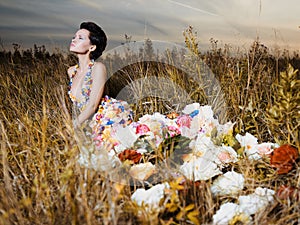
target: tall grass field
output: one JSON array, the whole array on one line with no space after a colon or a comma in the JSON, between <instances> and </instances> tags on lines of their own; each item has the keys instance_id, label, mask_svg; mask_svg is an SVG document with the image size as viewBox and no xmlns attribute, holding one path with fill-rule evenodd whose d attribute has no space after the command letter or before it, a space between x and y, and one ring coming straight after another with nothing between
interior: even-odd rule
<instances>
[{"instance_id":1,"label":"tall grass field","mask_svg":"<svg viewBox=\"0 0 300 225\"><path fill-rule=\"evenodd\" d=\"M234 124L230 134L220 141L235 150L238 160L226 164L221 170L222 174L204 179L190 179L175 169L176 176L164 176L155 183L155 174L149 177L153 180L134 181L129 184L110 179L112 171L100 171L83 167L78 164L77 158L82 149L75 137L77 135L72 122L72 105L67 94L69 79L66 72L68 67L77 63L73 55L62 54L59 50L49 53L45 47L36 46L32 49L22 50L19 45L14 45L14 51L0 51L0 224L6 225L75 224L214 224L300 224L300 162L299 158L300 144L299 130L300 126L300 54L282 49L272 50L256 39L248 50L238 50L228 45L219 46L217 41L212 39L210 49L205 51L199 48L197 36L190 26L184 33L185 48L187 52L170 51L165 53L165 60L158 61L150 39L145 40L144 47L136 57L144 57L134 63L129 63L130 49L127 56L112 54L102 59L106 64L110 75L107 85L110 95L117 98L123 87L127 87L126 95L134 112L134 121L138 121L143 115L152 115L156 113L175 118L186 105L194 103L212 106L216 119L223 124L230 121ZM220 175L233 171L243 176L243 186L235 193L215 194L212 187ZM248 146L243 145L237 141L236 134L244 137L248 133L258 140L256 145L263 143L273 143L272 153L253 159L249 158L245 152ZM242 196L247 196L251 200L259 198L252 195L259 188L272 191L271 198L253 213L233 209L242 205ZM139 188L148 191L162 183L167 184L163 195L152 209L146 202L141 204L132 197ZM172 138L162 147L152 150L151 157L143 160L155 163L154 159L168 157L159 153L163 147L165 152L174 150L181 143ZM166 94L150 95L144 94L148 87L153 91L151 76L160 81L155 87L158 94L170 89ZM203 66L207 67L215 80L208 79L204 74L206 70ZM274 154L280 146L285 146L287 150ZM148 200L154 198L155 192L148 195ZM123 161L124 167L133 162ZM181 65L183 69L178 69L175 65ZM120 68L116 72L113 67Z\"/></svg>"}]
</instances>

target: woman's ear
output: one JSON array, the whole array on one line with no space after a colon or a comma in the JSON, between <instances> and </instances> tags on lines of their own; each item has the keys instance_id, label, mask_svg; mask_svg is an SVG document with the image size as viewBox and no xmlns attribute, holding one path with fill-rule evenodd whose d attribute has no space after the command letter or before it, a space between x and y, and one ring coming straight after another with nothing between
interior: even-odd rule
<instances>
[{"instance_id":1,"label":"woman's ear","mask_svg":"<svg viewBox=\"0 0 300 225\"><path fill-rule=\"evenodd\" d=\"M90 52L94 51L96 49L96 45L92 45L89 50L90 50Z\"/></svg>"}]
</instances>

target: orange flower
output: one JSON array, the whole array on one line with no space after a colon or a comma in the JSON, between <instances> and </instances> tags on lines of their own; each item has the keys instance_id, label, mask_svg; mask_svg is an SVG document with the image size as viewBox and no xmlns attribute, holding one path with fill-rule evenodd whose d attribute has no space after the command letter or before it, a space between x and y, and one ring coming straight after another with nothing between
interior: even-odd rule
<instances>
[{"instance_id":1,"label":"orange flower","mask_svg":"<svg viewBox=\"0 0 300 225\"><path fill-rule=\"evenodd\" d=\"M284 144L286 145L283 145L278 148L274 149L274 150L271 154L270 162L271 166L277 168L277 173L280 174L285 174L289 172L292 169L296 159L299 157L297 148L294 147L288 144Z\"/></svg>"},{"instance_id":2,"label":"orange flower","mask_svg":"<svg viewBox=\"0 0 300 225\"><path fill-rule=\"evenodd\" d=\"M128 160L132 161L135 164L139 163L141 157L142 157L141 153L139 153L135 150L131 149L127 149L122 152L118 154L119 159L123 162L123 161Z\"/></svg>"},{"instance_id":3,"label":"orange flower","mask_svg":"<svg viewBox=\"0 0 300 225\"><path fill-rule=\"evenodd\" d=\"M179 115L179 114L175 112L170 112L172 113L167 114L167 117L170 119L174 119L178 117Z\"/></svg>"}]
</instances>

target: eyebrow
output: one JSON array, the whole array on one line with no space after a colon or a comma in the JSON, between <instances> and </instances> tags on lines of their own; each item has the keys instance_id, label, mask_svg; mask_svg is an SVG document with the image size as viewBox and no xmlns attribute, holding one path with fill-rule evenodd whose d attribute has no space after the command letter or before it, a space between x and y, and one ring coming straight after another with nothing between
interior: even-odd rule
<instances>
[{"instance_id":1,"label":"eyebrow","mask_svg":"<svg viewBox=\"0 0 300 225\"><path fill-rule=\"evenodd\" d=\"M75 36L82 37L86 38L87 36L84 34L78 33L80 34L75 34Z\"/></svg>"}]
</instances>

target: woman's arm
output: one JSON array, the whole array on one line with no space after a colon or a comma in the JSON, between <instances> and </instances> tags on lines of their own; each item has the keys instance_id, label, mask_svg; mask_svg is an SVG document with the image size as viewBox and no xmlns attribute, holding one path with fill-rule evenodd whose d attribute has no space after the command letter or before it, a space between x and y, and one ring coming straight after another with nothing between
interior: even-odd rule
<instances>
[{"instance_id":1,"label":"woman's arm","mask_svg":"<svg viewBox=\"0 0 300 225\"><path fill-rule=\"evenodd\" d=\"M95 62L94 67L93 65L92 77L93 81L90 95L89 100L85 108L79 115L76 121L78 125L82 124L85 120L89 119L96 111L98 107L102 97L104 91L105 83L107 78L105 65L100 62Z\"/></svg>"},{"instance_id":2,"label":"woman's arm","mask_svg":"<svg viewBox=\"0 0 300 225\"><path fill-rule=\"evenodd\" d=\"M72 66L70 67L69 67L67 71L69 77L70 79L74 70L74 67L76 66Z\"/></svg>"}]
</instances>

